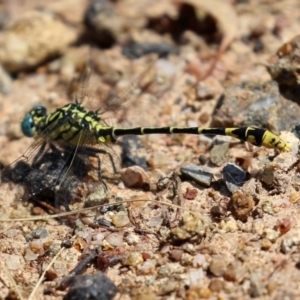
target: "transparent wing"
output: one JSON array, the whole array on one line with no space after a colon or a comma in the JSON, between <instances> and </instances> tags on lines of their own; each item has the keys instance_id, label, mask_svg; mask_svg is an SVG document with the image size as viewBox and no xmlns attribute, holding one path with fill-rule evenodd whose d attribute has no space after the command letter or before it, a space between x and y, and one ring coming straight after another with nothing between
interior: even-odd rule
<instances>
[{"instance_id":1,"label":"transparent wing","mask_svg":"<svg viewBox=\"0 0 300 300\"><path fill-rule=\"evenodd\" d=\"M128 83L128 87L123 87L120 92L119 87L113 85L113 83L107 84L103 83L103 76L100 76L97 71L98 70L97 63L92 61L91 57L90 55L84 69L81 75L78 79L77 89L73 90L76 94L75 98L88 109L94 111L100 115L102 121L106 120L108 125L112 125L111 120L115 122L119 119L123 120L128 110L132 107L132 103L139 97L142 90L147 90L154 80L156 59L152 56L145 64L142 69L136 73L133 65L128 67L129 72L135 72L134 79Z\"/></svg>"},{"instance_id":2,"label":"transparent wing","mask_svg":"<svg viewBox=\"0 0 300 300\"><path fill-rule=\"evenodd\" d=\"M60 177L60 181L57 187L55 197L56 206L59 207L69 208L69 204L79 203L83 206L85 204L91 206L98 204L103 200L103 197L107 196L108 190L105 182L109 179L116 180L119 172L120 166L119 158L110 145L106 144L91 145L92 135L91 133L86 133L86 136L82 136L80 141L77 147L71 146L66 146L65 152L73 152Z\"/></svg>"},{"instance_id":3,"label":"transparent wing","mask_svg":"<svg viewBox=\"0 0 300 300\"><path fill-rule=\"evenodd\" d=\"M78 145L82 146L60 145L49 138L51 132L48 127L49 134L36 140L20 158L10 165L1 171L1 181L0 198L5 197L10 189L14 189L16 197L14 200L26 200L37 195L40 199L55 200L55 206L68 209L70 203L79 202L84 203L90 194L94 194L94 198L103 196L95 195L95 191L102 191L107 188L103 180L109 178L116 178L119 168L119 160L116 154L110 146L106 144L102 144L95 146L90 146L91 135L84 136Z\"/></svg>"},{"instance_id":4,"label":"transparent wing","mask_svg":"<svg viewBox=\"0 0 300 300\"><path fill-rule=\"evenodd\" d=\"M1 170L0 177L1 181L0 198L5 196L9 189L22 187L23 191L21 195L18 194L19 199L26 200L38 194L50 198L54 198L58 205L69 202L86 181L92 182L94 186L104 185L102 179L106 177L114 177L119 169L119 159L110 146L106 144L92 145L92 136L93 132L83 131L78 146L69 145L61 141L57 142L52 140L53 134L61 126L63 127L67 121L72 126L68 115L66 114L64 118L47 127L20 158L7 167ZM80 86L76 98L76 102L81 104L86 96L86 92L91 72L88 64L79 81ZM85 191L81 190L79 194L81 199L86 196Z\"/></svg>"}]
</instances>

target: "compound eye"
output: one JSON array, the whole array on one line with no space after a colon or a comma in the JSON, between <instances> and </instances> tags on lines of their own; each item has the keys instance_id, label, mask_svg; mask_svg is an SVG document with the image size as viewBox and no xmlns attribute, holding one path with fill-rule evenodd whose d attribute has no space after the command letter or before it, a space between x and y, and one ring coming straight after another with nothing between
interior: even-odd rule
<instances>
[{"instance_id":1,"label":"compound eye","mask_svg":"<svg viewBox=\"0 0 300 300\"><path fill-rule=\"evenodd\" d=\"M32 115L29 112L24 118L22 122L21 123L21 128L24 135L28 137L33 137L34 135L34 129L33 131L34 124Z\"/></svg>"},{"instance_id":2,"label":"compound eye","mask_svg":"<svg viewBox=\"0 0 300 300\"><path fill-rule=\"evenodd\" d=\"M21 123L21 128L24 135L28 137L34 137L34 136L36 133L36 126L39 121L44 117L46 116L47 112L45 107L41 105L37 105L26 115Z\"/></svg>"}]
</instances>

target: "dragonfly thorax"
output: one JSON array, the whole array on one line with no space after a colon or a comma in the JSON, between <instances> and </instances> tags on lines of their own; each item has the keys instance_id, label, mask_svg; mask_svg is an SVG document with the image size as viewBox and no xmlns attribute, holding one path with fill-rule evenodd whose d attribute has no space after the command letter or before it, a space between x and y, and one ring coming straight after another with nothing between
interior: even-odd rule
<instances>
[{"instance_id":1,"label":"dragonfly thorax","mask_svg":"<svg viewBox=\"0 0 300 300\"><path fill-rule=\"evenodd\" d=\"M86 144L95 145L99 143L105 143L110 141L111 133L111 127L104 126L100 124L101 116L96 112L85 109L83 106L77 103L71 103L73 104L68 104L47 115L46 109L42 106L36 106L26 115L21 124L24 135L37 138L43 136L48 142L55 141L60 143L64 143L72 145L81 145Z\"/></svg>"}]
</instances>

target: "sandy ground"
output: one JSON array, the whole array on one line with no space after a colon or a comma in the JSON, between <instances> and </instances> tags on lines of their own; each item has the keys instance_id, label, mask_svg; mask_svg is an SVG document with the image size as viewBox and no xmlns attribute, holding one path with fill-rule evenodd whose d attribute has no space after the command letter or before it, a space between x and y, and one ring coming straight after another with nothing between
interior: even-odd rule
<instances>
[{"instance_id":1,"label":"sandy ground","mask_svg":"<svg viewBox=\"0 0 300 300\"><path fill-rule=\"evenodd\" d=\"M210 1L137 1L95 1L75 0L53 1L49 4L29 1L2 1L0 13L0 162L6 168L1 174L0 199L0 299L133 299L300 299L299 278L300 259L299 210L300 188L298 140L291 131L300 120L299 97L299 66L298 41L300 9L298 1ZM111 153L118 173L114 172L108 155L101 155L101 167L104 184L99 181L97 158L87 158L87 150L80 150L61 182L52 187L69 156L61 156L63 146L47 156L38 154L45 139L40 138L33 144L33 138L23 137L19 123L34 105L44 105L49 113L76 100L91 110L99 112L102 120L115 127L162 126L244 127L253 125L273 131L289 144L291 151L281 153L277 150L254 146L230 137L194 135L151 135L135 138L119 138L115 144L96 145L93 149L104 149ZM91 275L103 272L110 280L87 289L98 296L85 298L73 287L80 285L64 281L78 264L80 269L73 273ZM230 164L239 166L244 179L231 185L223 169ZM192 165L205 171L199 180L184 176L180 167ZM32 166L38 155L42 158L33 175L26 175L21 163ZM86 61L91 69L91 76L84 76ZM68 216L52 217L71 208ZM100 295L101 290L113 292Z\"/></svg>"}]
</instances>

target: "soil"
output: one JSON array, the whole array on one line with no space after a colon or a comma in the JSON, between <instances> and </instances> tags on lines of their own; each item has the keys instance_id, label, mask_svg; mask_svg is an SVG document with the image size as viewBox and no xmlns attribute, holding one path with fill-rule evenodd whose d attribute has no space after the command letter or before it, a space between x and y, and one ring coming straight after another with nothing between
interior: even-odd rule
<instances>
[{"instance_id":1,"label":"soil","mask_svg":"<svg viewBox=\"0 0 300 300\"><path fill-rule=\"evenodd\" d=\"M274 1L188 0L140 1L68 0L43 3L33 0L20 1L1 1L0 8L0 161L2 166L0 190L0 299L296 299L300 299L299 278L300 216L300 185L297 125L300 119L299 96L299 26L300 8L297 0ZM118 138L116 142L92 146L112 154L113 165L108 155L101 155L101 182L97 156L87 158L87 148L78 147L77 155L60 184L53 184L68 160L68 152L61 154L62 145L35 161L44 141L49 142L51 138L42 136L34 141L22 134L20 122L35 105L44 105L49 113L76 101L82 103L86 109L97 112L105 124L119 128L176 126L201 127L241 127L254 126L271 130L290 145L289 153L252 145L229 136L183 135L150 135ZM25 176L26 166L33 166L31 175Z\"/></svg>"}]
</instances>

